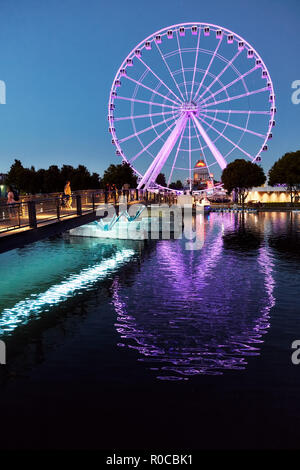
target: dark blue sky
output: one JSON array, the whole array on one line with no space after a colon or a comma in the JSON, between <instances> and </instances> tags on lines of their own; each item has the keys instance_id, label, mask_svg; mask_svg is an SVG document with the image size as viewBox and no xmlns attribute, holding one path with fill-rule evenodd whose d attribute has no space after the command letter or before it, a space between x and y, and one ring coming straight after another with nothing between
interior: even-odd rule
<instances>
[{"instance_id":1,"label":"dark blue sky","mask_svg":"<svg viewBox=\"0 0 300 470\"><path fill-rule=\"evenodd\" d=\"M264 158L264 166L267 170L276 159L286 152L300 148L300 106L291 103L291 83L300 78L299 34L300 0L215 0L211 1L191 0L153 0L149 1L123 0L0 0L1 25L0 32L0 79L5 81L7 89L7 105L0 105L0 171L7 171L15 157L20 158L25 166L47 167L51 164L84 164L91 170L101 173L111 162L118 163L107 129L107 103L111 83L118 68L125 57L137 43L156 30L175 23L193 21L214 23L228 28L241 35L255 47L266 63L274 84L277 100L277 122L268 154Z\"/></svg>"}]
</instances>

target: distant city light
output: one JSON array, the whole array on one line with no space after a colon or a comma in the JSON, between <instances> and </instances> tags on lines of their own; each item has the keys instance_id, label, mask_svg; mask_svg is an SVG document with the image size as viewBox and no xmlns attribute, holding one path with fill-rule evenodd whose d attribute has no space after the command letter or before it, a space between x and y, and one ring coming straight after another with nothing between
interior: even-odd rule
<instances>
[{"instance_id":1,"label":"distant city light","mask_svg":"<svg viewBox=\"0 0 300 470\"><path fill-rule=\"evenodd\" d=\"M200 161L196 163L195 167L204 167L207 165L202 161Z\"/></svg>"}]
</instances>

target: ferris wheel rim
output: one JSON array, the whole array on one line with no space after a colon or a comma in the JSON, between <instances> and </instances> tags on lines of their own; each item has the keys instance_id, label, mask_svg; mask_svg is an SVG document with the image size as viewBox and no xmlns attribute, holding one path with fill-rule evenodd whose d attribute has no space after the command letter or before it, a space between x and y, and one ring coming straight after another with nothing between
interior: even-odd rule
<instances>
[{"instance_id":1,"label":"ferris wheel rim","mask_svg":"<svg viewBox=\"0 0 300 470\"><path fill-rule=\"evenodd\" d=\"M135 57L134 52L138 49L143 50L147 41L154 41L155 36L159 35L163 36L167 34L169 30L175 30L176 32L177 42L178 40L178 32L180 27L188 29L193 27L202 28L207 27L212 28L212 31L222 30L222 34L232 34L235 42L242 41L244 42L246 48L254 51L255 58L256 56L261 62L262 69L267 71L267 74L270 85L269 90L274 98L271 110L264 113L268 114L270 119L267 131L263 142L255 156L248 155L251 161L255 162L266 146L272 127L271 122L274 122L275 109L275 98L273 81L265 63L255 48L247 41L243 37L227 28L212 23L202 22L184 22L171 25L160 29L148 36L135 46L125 58L115 75L111 88L109 96L108 110L109 122L110 127L113 127L113 122L111 119L111 114L110 105L113 103L112 94L115 89L115 82L120 76L120 71L127 63L128 59ZM142 179L143 175L136 167L132 166L131 162L123 152L118 142L117 141L116 146L123 160L131 165L136 174ZM209 102L210 96L204 100L204 108L209 108L212 103ZM234 146L226 156L226 157L235 150L239 146ZM246 111L248 114L247 127L250 116L252 110ZM171 188L160 186L155 183L156 186L169 190ZM235 110L227 110L228 114L236 112ZM208 127L213 128L206 121L205 123ZM215 114L222 111L217 109L215 110ZM175 102L172 98L168 98L170 102ZM169 90L169 93L174 94L173 90ZM239 142L242 138L246 130L240 137ZM208 166L210 167L217 162L214 162ZM182 64L182 71L184 75L184 68ZM150 107L156 104L155 103L151 103ZM191 166L185 170L191 170ZM161 106L168 106L166 105L158 104ZM206 118L211 119L208 115ZM178 53L178 49L174 53ZM186 81L183 82L186 86ZM199 85L199 90L202 88ZM167 98L164 95L164 100ZM214 110L207 110L210 112ZM205 106L207 102L209 103Z\"/></svg>"}]
</instances>

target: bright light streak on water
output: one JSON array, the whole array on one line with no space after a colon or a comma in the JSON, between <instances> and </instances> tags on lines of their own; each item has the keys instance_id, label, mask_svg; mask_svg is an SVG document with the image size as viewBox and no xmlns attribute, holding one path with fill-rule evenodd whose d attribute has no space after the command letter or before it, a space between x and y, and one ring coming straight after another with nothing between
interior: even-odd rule
<instances>
[{"instance_id":1,"label":"bright light streak on water","mask_svg":"<svg viewBox=\"0 0 300 470\"><path fill-rule=\"evenodd\" d=\"M94 266L82 269L79 273L70 276L60 283L52 286L47 290L39 294L31 294L29 298L21 301L11 308L4 309L1 314L0 319L0 334L11 332L22 323L27 323L29 317L40 313L46 309L62 302L73 295L78 291L91 285L103 278L109 273L115 270L130 259L131 259L135 252L130 249L123 249L112 257L104 260Z\"/></svg>"}]
</instances>

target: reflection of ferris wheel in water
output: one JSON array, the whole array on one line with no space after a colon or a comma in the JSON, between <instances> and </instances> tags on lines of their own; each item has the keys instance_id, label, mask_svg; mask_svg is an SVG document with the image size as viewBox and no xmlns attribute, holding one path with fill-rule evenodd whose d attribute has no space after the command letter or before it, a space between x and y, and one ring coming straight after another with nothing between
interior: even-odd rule
<instances>
[{"instance_id":1,"label":"reflection of ferris wheel in water","mask_svg":"<svg viewBox=\"0 0 300 470\"><path fill-rule=\"evenodd\" d=\"M139 177L139 188L149 189L154 186L159 172L165 173L167 185L178 179L192 181L194 164L200 158L204 160L212 180L213 175L226 167L227 163L237 158L244 158L257 162L261 162L261 153L268 149L267 141L272 137L272 128L275 124L274 115L276 111L273 85L268 71L261 57L249 43L235 33L215 25L196 23L185 23L165 28L150 36L136 46L123 62L114 79L109 100L109 129L117 154L131 165Z\"/></svg>"}]
</instances>

